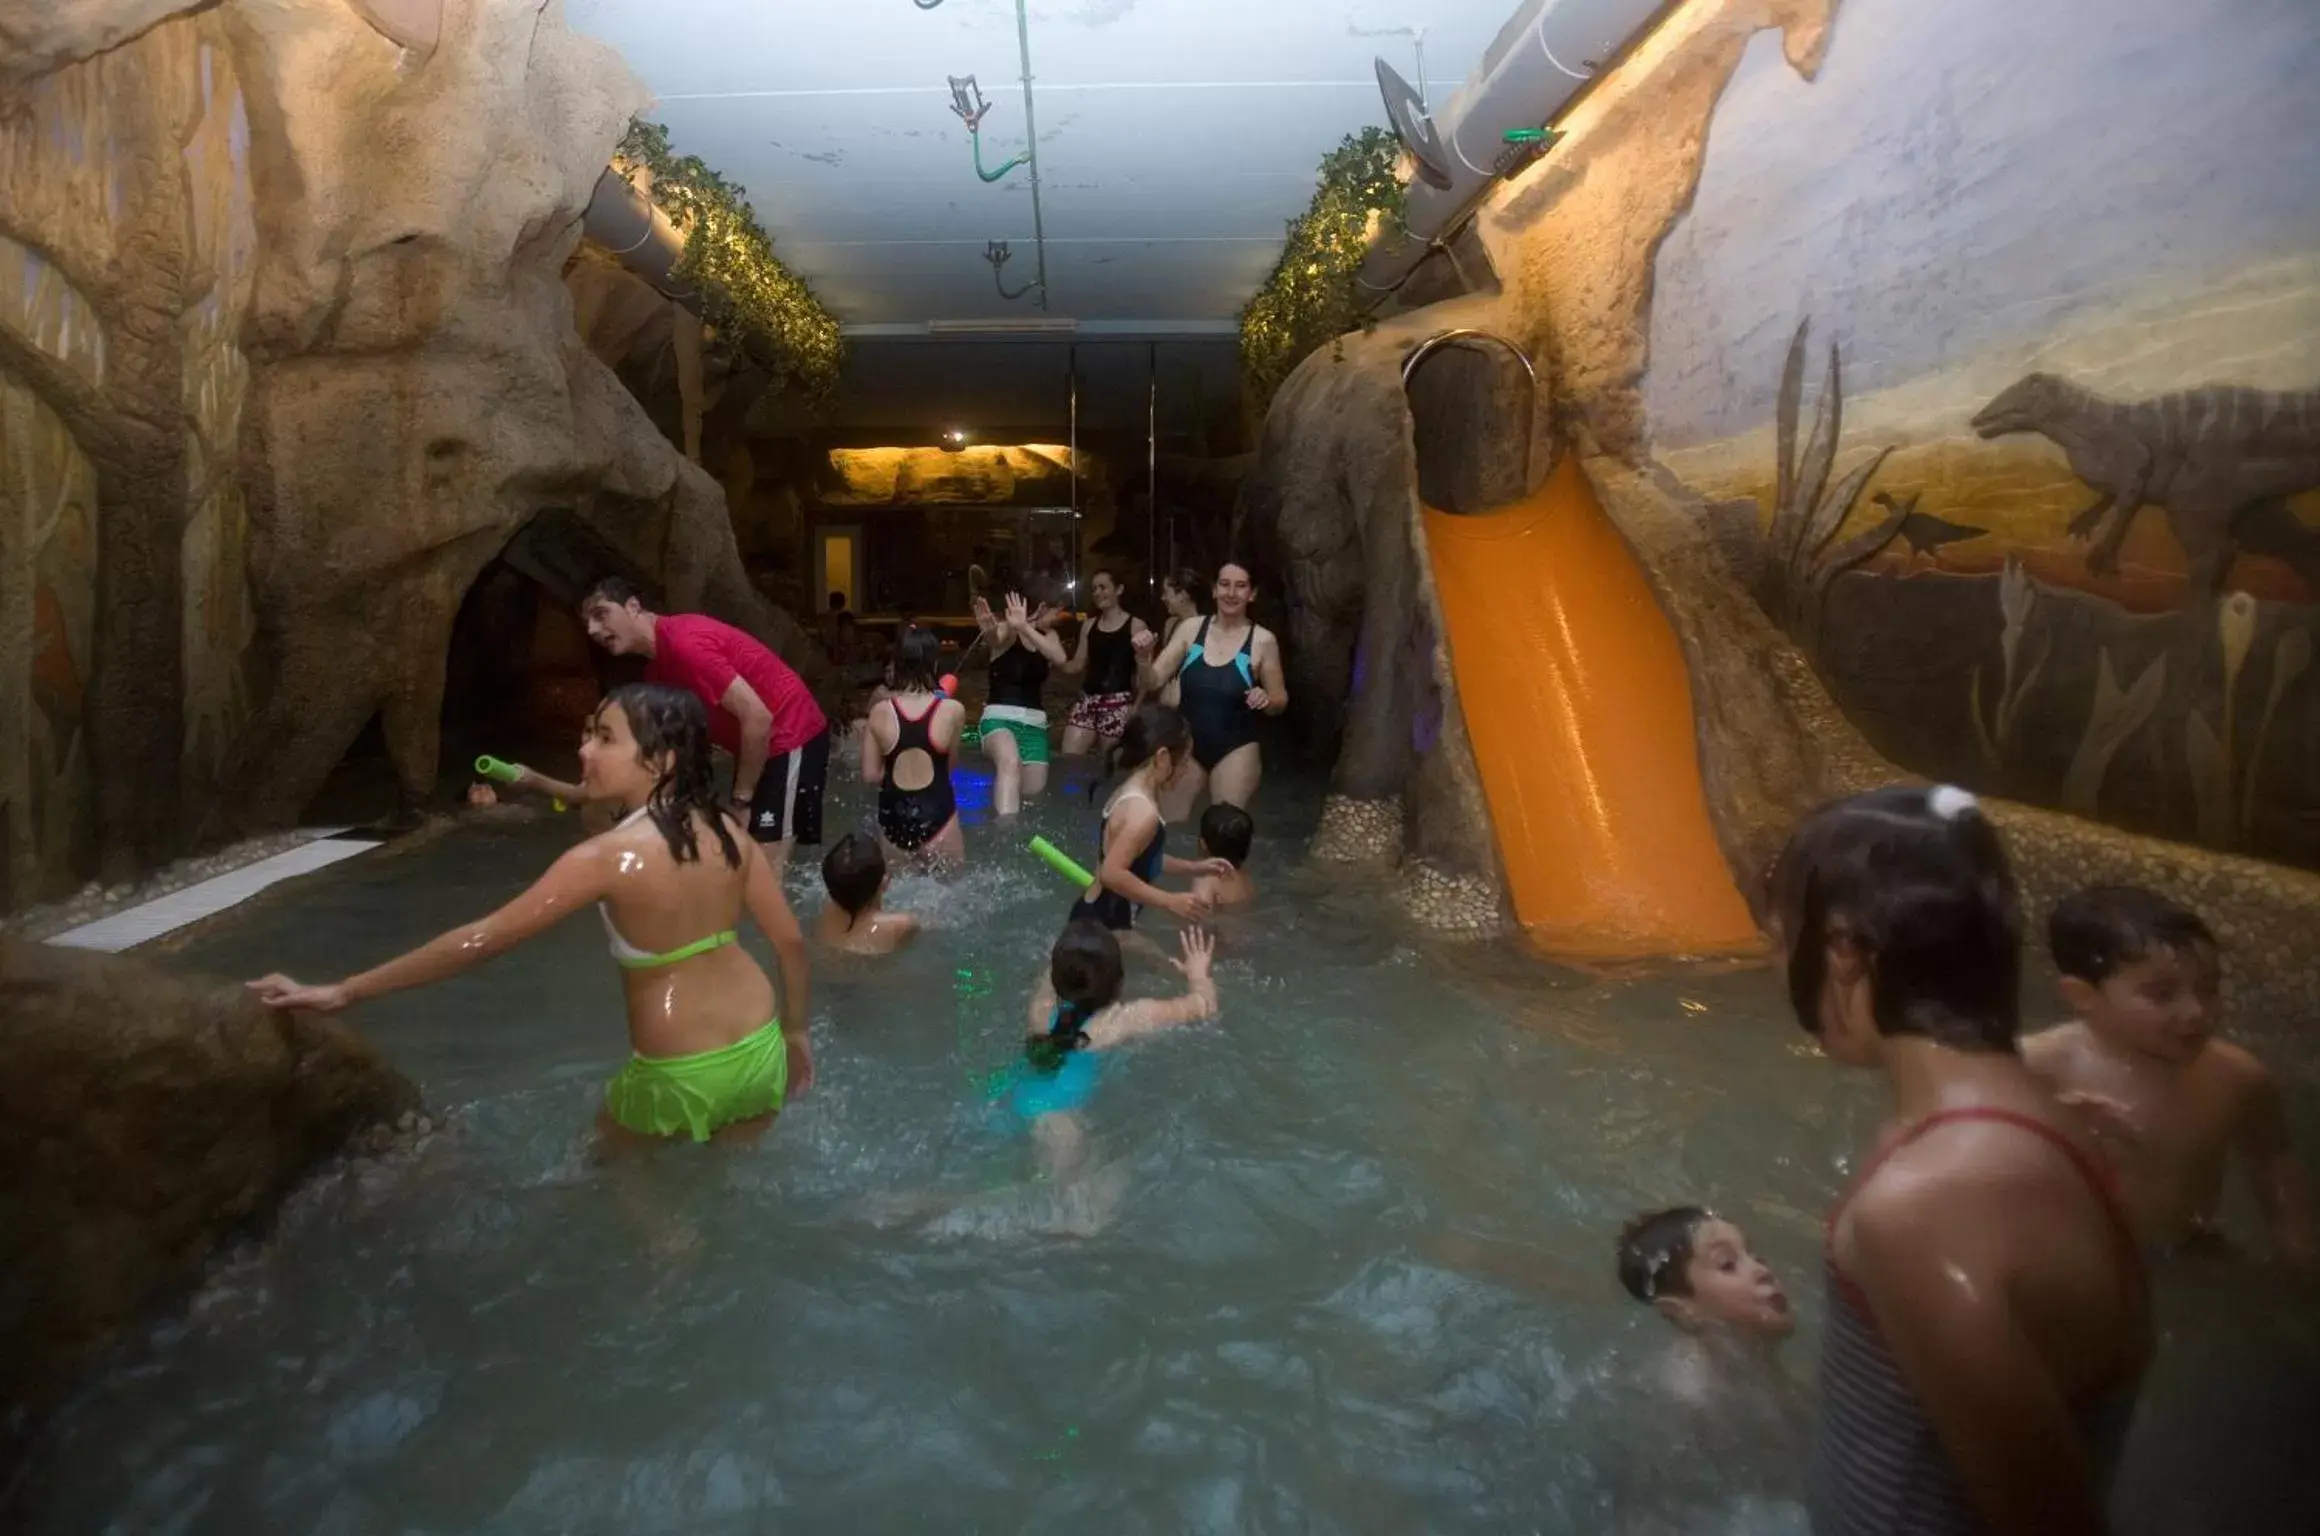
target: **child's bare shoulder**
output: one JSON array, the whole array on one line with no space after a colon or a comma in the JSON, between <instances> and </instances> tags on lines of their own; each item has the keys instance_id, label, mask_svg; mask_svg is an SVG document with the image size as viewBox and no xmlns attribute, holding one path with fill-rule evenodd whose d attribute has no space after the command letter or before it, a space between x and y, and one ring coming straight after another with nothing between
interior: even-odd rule
<instances>
[{"instance_id":1,"label":"child's bare shoulder","mask_svg":"<svg viewBox=\"0 0 2320 1536\"><path fill-rule=\"evenodd\" d=\"M2249 1094L2269 1087L2273 1081L2271 1071L2252 1052L2234 1042L2218 1038L2210 1040L2199 1054L2198 1070L2207 1080L2237 1095Z\"/></svg>"},{"instance_id":2,"label":"child's bare shoulder","mask_svg":"<svg viewBox=\"0 0 2320 1536\"><path fill-rule=\"evenodd\" d=\"M2032 1071L2050 1077L2071 1072L2081 1064L2091 1039L2090 1031L2083 1021L2073 1020L2040 1031L2021 1039L2019 1049L2024 1061Z\"/></svg>"}]
</instances>

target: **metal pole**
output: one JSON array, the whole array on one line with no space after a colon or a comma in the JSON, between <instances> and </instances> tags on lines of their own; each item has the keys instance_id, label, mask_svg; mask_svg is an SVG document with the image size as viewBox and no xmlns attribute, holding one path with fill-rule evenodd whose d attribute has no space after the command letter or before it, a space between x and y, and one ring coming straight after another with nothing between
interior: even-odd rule
<instances>
[{"instance_id":1,"label":"metal pole","mask_svg":"<svg viewBox=\"0 0 2320 1536\"><path fill-rule=\"evenodd\" d=\"M1038 307L1043 311L1049 309L1040 175L1037 150L1037 135L1033 97L1033 79L1029 46L1027 0L1016 0L1029 166L1034 215L1037 294Z\"/></svg>"},{"instance_id":2,"label":"metal pole","mask_svg":"<svg viewBox=\"0 0 2320 1536\"><path fill-rule=\"evenodd\" d=\"M1069 429L1071 532L1071 574L1074 611L1078 611L1076 583L1086 578L1082 565L1079 488L1078 437L1079 402L1076 363L1076 343L1067 347L1067 362Z\"/></svg>"},{"instance_id":3,"label":"metal pole","mask_svg":"<svg viewBox=\"0 0 2320 1536\"><path fill-rule=\"evenodd\" d=\"M1157 480L1157 343L1148 343L1148 492L1149 500L1148 545L1148 587L1156 582L1158 574L1160 505Z\"/></svg>"}]
</instances>

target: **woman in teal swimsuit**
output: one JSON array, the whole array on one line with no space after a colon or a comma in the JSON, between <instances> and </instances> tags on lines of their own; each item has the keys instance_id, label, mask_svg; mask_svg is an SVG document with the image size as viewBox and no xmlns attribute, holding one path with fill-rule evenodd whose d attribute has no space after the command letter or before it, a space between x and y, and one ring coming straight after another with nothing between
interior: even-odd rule
<instances>
[{"instance_id":1,"label":"woman in teal swimsuit","mask_svg":"<svg viewBox=\"0 0 2320 1536\"><path fill-rule=\"evenodd\" d=\"M582 792L590 804L634 807L614 827L567 852L532 887L497 911L386 963L337 983L310 987L276 974L249 985L271 1007L325 1011L447 978L514 947L592 902L598 905L626 991L632 1060L607 1086L601 1124L608 1133L705 1140L722 1131L754 1136L813 1075L807 1037L807 973L802 932L762 851L716 801L705 708L689 691L636 683L615 690L597 707L580 748ZM774 944L782 982L782 1009L775 1013L772 987L762 969L737 945L736 924L743 909Z\"/></svg>"}]
</instances>

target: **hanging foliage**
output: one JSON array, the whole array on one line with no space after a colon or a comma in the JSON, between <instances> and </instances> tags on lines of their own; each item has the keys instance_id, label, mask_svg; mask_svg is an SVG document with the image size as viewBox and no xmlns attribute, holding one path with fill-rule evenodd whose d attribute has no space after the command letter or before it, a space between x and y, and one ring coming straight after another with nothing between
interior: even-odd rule
<instances>
[{"instance_id":1,"label":"hanging foliage","mask_svg":"<svg viewBox=\"0 0 2320 1536\"><path fill-rule=\"evenodd\" d=\"M684 251L672 275L700 290L703 319L773 371L776 386L789 388L819 403L837 387L844 351L839 323L801 278L775 257L772 241L739 191L696 156L673 153L665 126L634 119L618 153L627 166L650 173L650 195L685 237Z\"/></svg>"},{"instance_id":2,"label":"hanging foliage","mask_svg":"<svg viewBox=\"0 0 2320 1536\"><path fill-rule=\"evenodd\" d=\"M1288 225L1287 243L1281 258L1240 316L1240 348L1244 392L1259 414L1298 363L1321 345L1363 325L1353 280L1367 249L1373 214L1399 217L1405 191L1394 174L1400 146L1392 131L1374 126L1346 139L1321 162L1316 192L1307 210Z\"/></svg>"}]
</instances>

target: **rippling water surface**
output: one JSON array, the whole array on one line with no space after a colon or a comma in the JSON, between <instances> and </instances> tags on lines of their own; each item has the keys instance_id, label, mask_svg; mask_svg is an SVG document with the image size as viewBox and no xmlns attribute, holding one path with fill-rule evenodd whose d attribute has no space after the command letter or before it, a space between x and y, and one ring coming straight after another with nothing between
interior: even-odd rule
<instances>
[{"instance_id":1,"label":"rippling water surface","mask_svg":"<svg viewBox=\"0 0 2320 1536\"><path fill-rule=\"evenodd\" d=\"M1798 1531L1794 1437L1770 1423L1690 1424L1652 1386L1667 1334L1611 1278L1610 1236L1635 1208L1696 1199L1740 1220L1785 1276L1803 1319L1787 1367L1805 1383L1819 1323L1816 1222L1876 1119L1874 1089L1813 1059L1764 973L1604 980L1414 938L1373 888L1299 868L1315 797L1277 784L1260 807L1262 907L1222 929L1223 1023L1152 1041L1116 1059L1089 1114L1095 1172L1064 1188L1036 1179L1028 1139L985 1095L1015 1053L1026 995L1070 894L1019 846L1033 829L1089 851L1095 815L1078 794L1037 805L1023 828L971 827L973 870L954 884L902 881L894 898L935 930L893 963L821 963L814 978L818 1083L755 1149L675 1149L605 1168L587 1138L601 1083L625 1052L618 988L593 921L574 921L479 974L365 1007L358 1017L449 1122L409 1160L333 1176L304 1194L268 1242L223 1261L195 1304L127 1347L58 1418L0 1515L35 1532ZM2284 1476L2313 1420L2310 1299L2247 1307L2242 1282L2173 1285L2169 1344L2137 1437L2130 1530L2320 1529L2320 1501ZM572 834L556 822L477 828L409 853L380 855L189 950L184 963L228 974L336 975L369 964L517 891ZM2298 1078L2296 1116L2311 1149L2311 1043L2253 1037ZM801 868L790 887L808 918L820 894ZM832 808L839 826L864 804L855 785Z\"/></svg>"}]
</instances>

